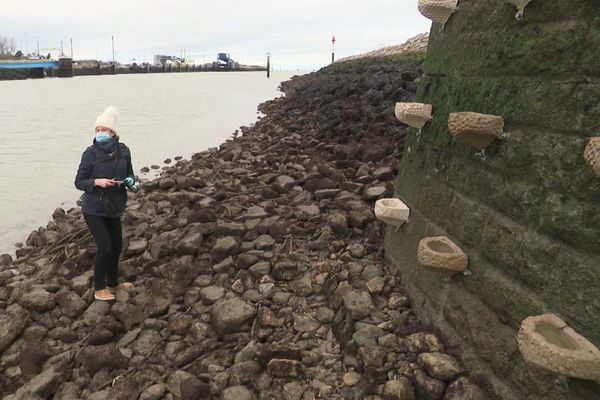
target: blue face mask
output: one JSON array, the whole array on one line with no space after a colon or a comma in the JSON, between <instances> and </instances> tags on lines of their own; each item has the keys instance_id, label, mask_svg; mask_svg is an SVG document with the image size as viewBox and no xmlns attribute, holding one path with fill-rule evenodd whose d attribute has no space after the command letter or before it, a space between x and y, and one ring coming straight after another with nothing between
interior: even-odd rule
<instances>
[{"instance_id":1,"label":"blue face mask","mask_svg":"<svg viewBox=\"0 0 600 400\"><path fill-rule=\"evenodd\" d=\"M112 138L111 137L108 133L104 131L99 131L101 132L97 132L95 138L97 142L103 142L107 141Z\"/></svg>"}]
</instances>

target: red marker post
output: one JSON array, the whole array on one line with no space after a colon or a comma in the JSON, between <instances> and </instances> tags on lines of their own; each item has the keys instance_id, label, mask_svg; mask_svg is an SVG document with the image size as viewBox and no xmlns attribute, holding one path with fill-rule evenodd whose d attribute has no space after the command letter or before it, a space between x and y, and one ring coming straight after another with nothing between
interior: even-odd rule
<instances>
[{"instance_id":1,"label":"red marker post","mask_svg":"<svg viewBox=\"0 0 600 400\"><path fill-rule=\"evenodd\" d=\"M335 61L335 45L336 39L335 34L332 38L332 61L330 62L334 63Z\"/></svg>"}]
</instances>

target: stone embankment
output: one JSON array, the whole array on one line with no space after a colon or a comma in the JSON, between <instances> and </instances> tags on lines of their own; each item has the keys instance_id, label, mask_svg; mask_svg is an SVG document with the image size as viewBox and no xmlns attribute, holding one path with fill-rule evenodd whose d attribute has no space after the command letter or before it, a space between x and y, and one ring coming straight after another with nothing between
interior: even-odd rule
<instances>
[{"instance_id":1,"label":"stone embankment","mask_svg":"<svg viewBox=\"0 0 600 400\"><path fill-rule=\"evenodd\" d=\"M252 127L246 127L220 147L165 167L160 178L142 183L142 190L131 198L124 219L124 247L120 274L136 284L134 290L118 291L116 303L94 302L91 282L94 247L79 210L56 210L49 225L32 233L14 261L7 255L0 257L0 390L5 400L51 398L55 400L102 399L403 399L486 400L483 381L469 376L435 329L419 322L401 285L401 277L393 274L384 261L382 247L384 227L373 215L374 200L391 195L402 151L405 127L394 119L394 102L412 100L421 71L419 62L387 63L378 61L360 74L351 63L294 79L281 85L287 96L262 104L263 117Z\"/></svg>"},{"instance_id":2,"label":"stone embankment","mask_svg":"<svg viewBox=\"0 0 600 400\"><path fill-rule=\"evenodd\" d=\"M370 59L378 57L383 57L400 56L426 54L429 40L429 33L422 33L408 40L404 43L400 45L386 47L372 51L363 54L355 55L339 59L336 62L340 63L350 61L364 59Z\"/></svg>"}]
</instances>

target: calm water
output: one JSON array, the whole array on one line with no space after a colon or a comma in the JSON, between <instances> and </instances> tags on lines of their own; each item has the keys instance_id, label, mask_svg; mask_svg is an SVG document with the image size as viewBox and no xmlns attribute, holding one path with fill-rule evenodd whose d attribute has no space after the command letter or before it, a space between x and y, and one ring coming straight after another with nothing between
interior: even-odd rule
<instances>
[{"instance_id":1,"label":"calm water","mask_svg":"<svg viewBox=\"0 0 600 400\"><path fill-rule=\"evenodd\" d=\"M72 186L82 151L91 143L94 135L93 125L97 116L109 105L115 105L119 111L118 130L122 141L131 148L135 171L152 164L162 165L164 159L180 155L187 158L192 154L220 144L240 126L253 123L257 116L256 108L259 103L277 96L279 83L290 78L293 74L284 72L274 73L269 81L263 73L205 73L99 76L19 81L0 81L0 254L14 251L14 243L25 240L30 231L49 222L53 209L59 206L66 208L73 206L81 193Z\"/></svg>"}]
</instances>

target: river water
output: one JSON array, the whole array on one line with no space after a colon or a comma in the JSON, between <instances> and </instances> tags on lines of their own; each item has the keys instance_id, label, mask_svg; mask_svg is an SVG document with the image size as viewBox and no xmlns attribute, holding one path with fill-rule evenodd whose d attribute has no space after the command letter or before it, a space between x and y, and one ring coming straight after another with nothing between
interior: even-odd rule
<instances>
[{"instance_id":1,"label":"river water","mask_svg":"<svg viewBox=\"0 0 600 400\"><path fill-rule=\"evenodd\" d=\"M207 72L76 77L72 79L50 79L0 82L0 253L14 253L14 242L23 242L32 230L47 224L54 209L59 206L67 209L74 206L81 193L74 188L73 182L82 152L93 140L95 118L109 105L115 105L119 111L118 132L122 141L131 147L134 169L138 174L141 167L153 164L162 165L163 159L181 156L188 159L191 154L222 144L239 126L252 124L257 118L257 105L278 95L278 85L295 74L275 71L268 80L264 72L213 73Z\"/></svg>"}]
</instances>

